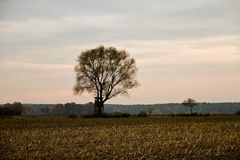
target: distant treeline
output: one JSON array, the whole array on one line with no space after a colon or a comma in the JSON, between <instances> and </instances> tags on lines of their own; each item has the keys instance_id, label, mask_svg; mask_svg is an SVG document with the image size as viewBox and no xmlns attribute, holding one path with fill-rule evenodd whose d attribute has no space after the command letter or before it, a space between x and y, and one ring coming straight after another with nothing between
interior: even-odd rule
<instances>
[{"instance_id":1,"label":"distant treeline","mask_svg":"<svg viewBox=\"0 0 240 160\"><path fill-rule=\"evenodd\" d=\"M105 107L105 112L111 113L114 112L120 112L133 114L137 114L143 111L147 112L149 114L175 114L190 113L190 110L181 104L179 103L168 103L166 104L147 104L141 105L143 104L131 105L126 105L110 104L106 104ZM228 102L224 103L200 103L196 106L193 108L193 112L203 114L234 114L239 111L240 111L240 102Z\"/></svg>"},{"instance_id":2,"label":"distant treeline","mask_svg":"<svg viewBox=\"0 0 240 160\"><path fill-rule=\"evenodd\" d=\"M90 102L86 104L67 103L65 104L23 104L16 102L12 104L8 103L0 106L0 115L82 115L93 114L94 103ZM189 113L189 109L178 103L170 103L168 104L162 104L130 105L128 105L106 104L104 110L107 113L121 113L138 114L142 112L147 112L145 113L154 115L165 114L176 114ZM240 110L240 103L200 103L199 105L193 108L193 112L201 114L234 114Z\"/></svg>"},{"instance_id":3,"label":"distant treeline","mask_svg":"<svg viewBox=\"0 0 240 160\"><path fill-rule=\"evenodd\" d=\"M92 114L94 105L93 103L81 104L70 103L62 104L22 104L18 102L16 102L12 104L8 103L0 106L0 115L4 116L5 115L75 115Z\"/></svg>"},{"instance_id":4,"label":"distant treeline","mask_svg":"<svg viewBox=\"0 0 240 160\"><path fill-rule=\"evenodd\" d=\"M5 115L9 116L14 115L20 115L22 114L23 106L21 103L17 102L16 102L12 104L8 103L7 104L1 105L0 110L0 116Z\"/></svg>"},{"instance_id":5,"label":"distant treeline","mask_svg":"<svg viewBox=\"0 0 240 160\"><path fill-rule=\"evenodd\" d=\"M131 105L126 105L110 104L106 104L105 107L105 112L111 113L112 112L120 112L133 114L137 114L143 111L147 112L149 114L175 114L190 113L190 110L181 104L179 103L168 103L166 104L147 104L141 105L143 104ZM193 112L203 114L234 114L239 111L240 111L240 102L228 102L224 103L200 103L195 107L193 108Z\"/></svg>"},{"instance_id":6,"label":"distant treeline","mask_svg":"<svg viewBox=\"0 0 240 160\"><path fill-rule=\"evenodd\" d=\"M24 104L24 109L22 113L24 115L77 115L92 114L93 112L94 104L91 102L90 102L86 104L78 104L71 102L73 103L59 104Z\"/></svg>"}]
</instances>

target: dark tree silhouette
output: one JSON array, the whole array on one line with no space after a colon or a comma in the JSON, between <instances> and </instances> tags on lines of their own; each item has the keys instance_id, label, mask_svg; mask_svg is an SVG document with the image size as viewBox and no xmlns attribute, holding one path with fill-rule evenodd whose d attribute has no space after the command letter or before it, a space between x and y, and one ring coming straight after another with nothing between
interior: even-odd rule
<instances>
[{"instance_id":1,"label":"dark tree silhouette","mask_svg":"<svg viewBox=\"0 0 240 160\"><path fill-rule=\"evenodd\" d=\"M12 104L8 103L3 105L4 106L0 106L0 115L10 115L8 116L15 115L21 115L23 110L23 105L19 102L15 102Z\"/></svg>"},{"instance_id":2,"label":"dark tree silhouette","mask_svg":"<svg viewBox=\"0 0 240 160\"><path fill-rule=\"evenodd\" d=\"M135 79L137 70L136 63L134 59L129 57L129 54L124 50L118 50L113 47L109 47L99 46L99 47L92 49L84 51L80 55L77 60L77 64L75 68L76 76L76 82L74 88L74 94L80 94L86 91L86 92L93 93L95 97L95 108L96 108L95 112L98 114L102 114L104 107L104 103L108 100L120 94L123 95L128 95L128 90L138 85L136 78Z\"/></svg>"},{"instance_id":3,"label":"dark tree silhouette","mask_svg":"<svg viewBox=\"0 0 240 160\"><path fill-rule=\"evenodd\" d=\"M189 98L188 99L183 101L182 104L183 105L190 108L191 113L192 115L192 110L194 106L198 105L198 102L196 100Z\"/></svg>"}]
</instances>

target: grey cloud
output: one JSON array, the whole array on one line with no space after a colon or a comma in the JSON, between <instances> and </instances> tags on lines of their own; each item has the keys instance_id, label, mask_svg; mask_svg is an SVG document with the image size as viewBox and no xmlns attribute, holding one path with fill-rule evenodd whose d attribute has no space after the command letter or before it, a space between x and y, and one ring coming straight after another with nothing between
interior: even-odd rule
<instances>
[{"instance_id":1,"label":"grey cloud","mask_svg":"<svg viewBox=\"0 0 240 160\"><path fill-rule=\"evenodd\" d=\"M166 39L187 39L192 38L213 36L234 35L240 33L238 19L240 19L238 15L232 10L231 6L234 6L232 1L224 0L214 0L210 2L206 0L200 1L196 0L192 1L186 0L170 0L172 1L163 0L159 1L155 0L149 1L145 0L131 1L124 0L124 1L97 0L83 1L58 1L54 0L48 1L26 1L20 2L11 0L4 3L5 18L9 18L24 23L24 18L33 19L41 19L54 22L63 17L78 17L84 16L90 19L94 16L100 18L93 25L77 26L73 28L68 28L58 31L65 22L58 22L59 27L57 27L54 35L49 35L50 37L61 39L65 44L64 40L66 39L70 42L74 41L83 42L114 41L121 40ZM100 27L107 21L101 21L101 17L106 15L110 16L116 21L110 25L108 23L104 27ZM33 39L29 39L29 41L34 41Z\"/></svg>"}]
</instances>

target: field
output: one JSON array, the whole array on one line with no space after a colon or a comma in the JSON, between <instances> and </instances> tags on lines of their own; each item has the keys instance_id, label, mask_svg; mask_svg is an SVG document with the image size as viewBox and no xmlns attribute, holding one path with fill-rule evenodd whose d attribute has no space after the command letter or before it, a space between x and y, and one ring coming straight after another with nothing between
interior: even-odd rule
<instances>
[{"instance_id":1,"label":"field","mask_svg":"<svg viewBox=\"0 0 240 160\"><path fill-rule=\"evenodd\" d=\"M0 119L0 159L240 159L240 116L220 116L198 117L173 117L161 116L161 117L131 118L122 118L107 119L102 118L81 119L83 118L70 119L67 117L14 117L11 119Z\"/></svg>"}]
</instances>

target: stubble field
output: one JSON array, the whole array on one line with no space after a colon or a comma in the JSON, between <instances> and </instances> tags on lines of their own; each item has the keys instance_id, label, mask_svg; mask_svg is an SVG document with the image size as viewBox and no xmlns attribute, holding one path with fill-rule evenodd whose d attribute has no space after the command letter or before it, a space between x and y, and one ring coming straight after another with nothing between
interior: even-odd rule
<instances>
[{"instance_id":1,"label":"stubble field","mask_svg":"<svg viewBox=\"0 0 240 160\"><path fill-rule=\"evenodd\" d=\"M228 116L192 117L171 117L163 116L161 117L131 118L81 119L83 118L71 119L64 117L14 117L11 119L0 119L0 159L240 159L240 117Z\"/></svg>"}]
</instances>

